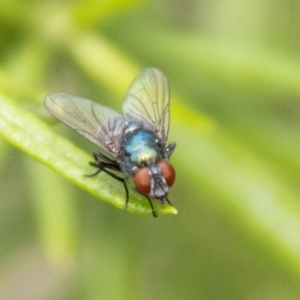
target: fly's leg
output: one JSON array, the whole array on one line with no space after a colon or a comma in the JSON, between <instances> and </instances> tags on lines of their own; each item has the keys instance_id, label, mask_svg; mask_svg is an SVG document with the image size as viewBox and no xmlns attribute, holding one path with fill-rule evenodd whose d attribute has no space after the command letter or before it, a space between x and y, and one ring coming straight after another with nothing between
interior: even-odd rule
<instances>
[{"instance_id":1,"label":"fly's leg","mask_svg":"<svg viewBox=\"0 0 300 300\"><path fill-rule=\"evenodd\" d=\"M88 175L84 175L87 177L92 177L98 174L102 171L120 182L122 182L125 190L126 198L125 205L125 209L127 210L129 199L129 193L127 185L125 179L117 175L110 171L111 170L122 172L122 171L119 165L116 161L112 160L108 157L99 152L94 152L93 154L95 161L96 162L89 162L90 165L98 169L95 173Z\"/></svg>"},{"instance_id":2,"label":"fly's leg","mask_svg":"<svg viewBox=\"0 0 300 300\"><path fill-rule=\"evenodd\" d=\"M151 208L153 217L158 217L158 216L155 211L153 204L151 200L148 196L144 196L147 198Z\"/></svg>"},{"instance_id":3,"label":"fly's leg","mask_svg":"<svg viewBox=\"0 0 300 300\"><path fill-rule=\"evenodd\" d=\"M166 197L162 197L158 199L161 204L165 204L166 201L171 207L172 205L172 204L169 199L165 196Z\"/></svg>"},{"instance_id":4,"label":"fly's leg","mask_svg":"<svg viewBox=\"0 0 300 300\"><path fill-rule=\"evenodd\" d=\"M172 204L166 196L165 198L166 202L171 206L172 206Z\"/></svg>"},{"instance_id":5,"label":"fly's leg","mask_svg":"<svg viewBox=\"0 0 300 300\"><path fill-rule=\"evenodd\" d=\"M127 211L129 200L129 193L125 178L120 177L109 170L113 170L117 171L122 172L121 168L117 162L113 160L99 152L94 152L93 154L95 161L96 162L89 162L90 165L98 169L95 173L88 175L84 175L87 177L92 177L98 174L102 171L120 182L122 182L125 190L126 195L125 208ZM152 212L153 217L158 217L158 216L155 211L153 204L151 200L148 196L144 196L147 198L150 205ZM167 202L171 205L170 201L167 198Z\"/></svg>"}]
</instances>

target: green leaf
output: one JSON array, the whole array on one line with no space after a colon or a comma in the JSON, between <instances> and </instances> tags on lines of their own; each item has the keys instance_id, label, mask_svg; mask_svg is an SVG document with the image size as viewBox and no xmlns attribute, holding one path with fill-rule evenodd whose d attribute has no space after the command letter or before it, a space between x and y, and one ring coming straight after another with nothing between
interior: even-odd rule
<instances>
[{"instance_id":1,"label":"green leaf","mask_svg":"<svg viewBox=\"0 0 300 300\"><path fill-rule=\"evenodd\" d=\"M85 177L84 174L92 174L96 170L88 165L88 161L92 160L90 155L79 149L70 142L54 133L50 128L36 117L20 108L12 101L3 96L0 96L0 131L5 139L29 155L38 160L57 172L61 174L78 186L104 201L106 201L121 209L125 208L125 194L123 184L116 184L115 180L103 173L93 177ZM129 181L129 190L130 196L128 210L134 212L151 216L152 212L147 199L134 190ZM176 209L170 206L158 204L156 200L152 202L158 214L177 213Z\"/></svg>"}]
</instances>

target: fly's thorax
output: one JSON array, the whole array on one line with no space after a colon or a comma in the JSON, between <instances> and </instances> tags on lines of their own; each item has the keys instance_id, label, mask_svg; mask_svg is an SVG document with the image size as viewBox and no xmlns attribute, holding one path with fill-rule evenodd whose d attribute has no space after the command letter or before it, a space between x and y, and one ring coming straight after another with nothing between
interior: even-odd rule
<instances>
[{"instance_id":1,"label":"fly's thorax","mask_svg":"<svg viewBox=\"0 0 300 300\"><path fill-rule=\"evenodd\" d=\"M134 181L136 189L141 193L160 200L163 203L166 196L167 196L169 189L173 184L175 180L175 170L169 162L165 161L161 161L160 163L156 164L146 167L144 167L138 170L134 177Z\"/></svg>"},{"instance_id":2,"label":"fly's thorax","mask_svg":"<svg viewBox=\"0 0 300 300\"><path fill-rule=\"evenodd\" d=\"M151 166L167 158L165 150L164 144L160 138L158 137L156 133L148 129L142 127L141 124L135 123L129 123L124 129L120 147L120 153L118 161L124 173L129 176L133 177L138 170L143 167L147 166Z\"/></svg>"}]
</instances>

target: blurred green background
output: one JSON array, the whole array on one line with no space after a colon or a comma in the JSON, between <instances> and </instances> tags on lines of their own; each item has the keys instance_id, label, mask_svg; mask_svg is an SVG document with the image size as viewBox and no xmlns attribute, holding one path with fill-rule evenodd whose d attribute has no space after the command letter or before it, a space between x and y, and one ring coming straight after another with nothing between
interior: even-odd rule
<instances>
[{"instance_id":1,"label":"blurred green background","mask_svg":"<svg viewBox=\"0 0 300 300\"><path fill-rule=\"evenodd\" d=\"M300 1L236 1L155 0L49 1L0 0L0 134L0 228L0 299L254 299L300 299L300 58ZM137 72L148 65L162 69L168 79L172 90L170 140L178 143L171 160L177 171L177 180L169 196L179 215L163 215L156 219L120 210L102 201L65 179L68 171L53 172L53 159L46 160L59 147L54 144L45 153L22 138L26 132L47 131L40 123L22 124L24 117L34 115L49 126L51 130L71 141L90 156L96 147L52 118L43 107L43 99L48 92L61 91L92 99L120 111L123 95ZM38 142L43 135L33 134ZM17 109L9 113L8 105Z\"/></svg>"}]
</instances>

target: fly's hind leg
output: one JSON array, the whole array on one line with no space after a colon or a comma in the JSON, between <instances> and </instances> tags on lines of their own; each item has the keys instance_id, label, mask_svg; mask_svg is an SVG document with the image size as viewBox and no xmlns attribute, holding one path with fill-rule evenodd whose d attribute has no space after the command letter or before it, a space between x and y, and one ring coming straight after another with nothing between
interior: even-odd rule
<instances>
[{"instance_id":1,"label":"fly's hind leg","mask_svg":"<svg viewBox=\"0 0 300 300\"><path fill-rule=\"evenodd\" d=\"M93 162L89 162L90 165L98 169L95 173L88 175L84 175L87 177L92 177L98 174L102 171L120 182L122 182L125 190L126 198L125 205L125 209L127 210L129 199L129 193L125 178L123 178L110 171L111 170L122 172L121 168L117 162L113 160L99 152L93 152L93 154L95 161Z\"/></svg>"}]
</instances>

